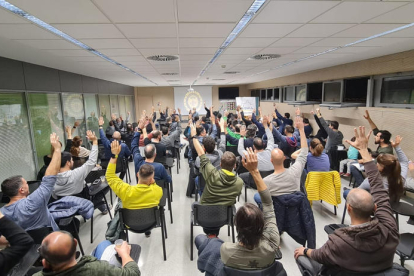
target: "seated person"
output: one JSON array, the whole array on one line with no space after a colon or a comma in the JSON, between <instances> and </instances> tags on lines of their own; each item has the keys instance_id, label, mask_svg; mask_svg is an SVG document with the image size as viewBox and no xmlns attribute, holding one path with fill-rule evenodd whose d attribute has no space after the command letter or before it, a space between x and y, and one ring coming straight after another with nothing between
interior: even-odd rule
<instances>
[{"instance_id":1,"label":"seated person","mask_svg":"<svg viewBox=\"0 0 414 276\"><path fill-rule=\"evenodd\" d=\"M0 271L6 275L10 269L12 269L24 256L27 253L34 243L33 239L20 227L11 220L6 217L0 212L0 235L2 236L2 240L6 240L9 245L8 247L0 251Z\"/></svg>"},{"instance_id":2,"label":"seated person","mask_svg":"<svg viewBox=\"0 0 414 276\"><path fill-rule=\"evenodd\" d=\"M339 123L336 121L330 121L329 127L328 124L322 116L320 112L320 108L316 109L317 115L319 119L322 126L328 135L327 143L325 148L327 153L332 149L336 149L337 146L343 144L343 136L342 132L338 130L339 128Z\"/></svg>"},{"instance_id":3,"label":"seated person","mask_svg":"<svg viewBox=\"0 0 414 276\"><path fill-rule=\"evenodd\" d=\"M106 172L106 177L108 184L117 196L121 199L123 208L130 209L138 209L151 208L157 206L163 194L162 188L157 185L154 179L154 167L149 164L142 164L137 175L138 178L137 185L133 186L124 182L116 176L115 172L116 170L116 163L118 155L121 150L121 146L114 141L113 141L111 145L112 158L111 159Z\"/></svg>"},{"instance_id":4,"label":"seated person","mask_svg":"<svg viewBox=\"0 0 414 276\"><path fill-rule=\"evenodd\" d=\"M47 227L51 227L55 231L59 229L47 207L48 202L50 198L57 178L56 176L59 171L61 163L61 145L59 141L59 137L54 133L50 135L50 142L54 149L54 153L51 161L47 169L40 185L32 194L29 194L29 187L26 180L20 176L14 176L7 179L2 182L1 187L2 193L10 198L10 202L1 208L1 213L6 217L14 222L26 231Z\"/></svg>"},{"instance_id":5,"label":"seated person","mask_svg":"<svg viewBox=\"0 0 414 276\"><path fill-rule=\"evenodd\" d=\"M340 175L349 176L350 176L350 168L351 164L357 162L358 158L358 150L351 146L350 146L347 151L347 159L340 161L340 167L339 171ZM348 173L344 173L344 168L346 164L347 172ZM355 137L354 136L351 140L352 142L355 141Z\"/></svg>"},{"instance_id":6,"label":"seated person","mask_svg":"<svg viewBox=\"0 0 414 276\"><path fill-rule=\"evenodd\" d=\"M358 164L355 163L350 166L350 168L351 180L353 177L354 181L354 187L359 187L360 185L364 180L366 176L366 175L363 174L364 170L363 161L362 159L359 159L357 160ZM368 151L371 156L374 157L373 154L372 150L369 148L368 147ZM374 160L376 160L376 158L371 159Z\"/></svg>"},{"instance_id":7,"label":"seated person","mask_svg":"<svg viewBox=\"0 0 414 276\"><path fill-rule=\"evenodd\" d=\"M162 163L163 164L166 162L167 150L166 146L160 142L162 135L161 137L161 132L158 130L153 130L151 139L147 138L147 133L145 128L143 128L144 142L145 146L151 143L155 146L157 154L154 161L158 163Z\"/></svg>"},{"instance_id":8,"label":"seated person","mask_svg":"<svg viewBox=\"0 0 414 276\"><path fill-rule=\"evenodd\" d=\"M224 242L213 235L208 236L204 235L197 235L195 242L199 251L198 268L202 271L206 271L215 276L214 271L209 271L214 266L208 266L205 261L206 254L211 255L221 256L221 261L224 265L238 269L247 270L263 269L272 265L275 261L275 254L279 250L280 238L276 222L272 199L269 191L260 175L258 168L258 164L257 153L256 155L251 148L246 151L243 161L243 166L252 174L258 190L263 202L263 212L256 206L250 203L245 203L245 205L239 208L235 216L234 222L236 226L238 243ZM220 254L217 254L219 250Z\"/></svg>"},{"instance_id":9,"label":"seated person","mask_svg":"<svg viewBox=\"0 0 414 276\"><path fill-rule=\"evenodd\" d=\"M309 150L310 151L307 156L306 171L308 172L315 171L326 172L330 171L330 163L329 158L327 154L323 152L324 148L322 144L319 139L315 138L311 140ZM301 151L301 149L292 154L292 159L297 159L298 156Z\"/></svg>"},{"instance_id":10,"label":"seated person","mask_svg":"<svg viewBox=\"0 0 414 276\"><path fill-rule=\"evenodd\" d=\"M377 126L376 125L371 118L369 113L367 109L366 111L366 115L364 115L364 118L368 121L373 132L375 136L374 135L375 140L375 144L378 144L378 147L376 151L378 154L382 153L393 154L393 148L390 142L391 138L391 134L389 131L385 130L378 130Z\"/></svg>"},{"instance_id":11,"label":"seated person","mask_svg":"<svg viewBox=\"0 0 414 276\"><path fill-rule=\"evenodd\" d=\"M414 190L414 162L410 161L409 162L409 167L408 165L409 171L409 172L407 176L405 184L406 188L408 188L412 190Z\"/></svg>"},{"instance_id":12,"label":"seated person","mask_svg":"<svg viewBox=\"0 0 414 276\"><path fill-rule=\"evenodd\" d=\"M163 126L161 127L162 137L160 141L161 144L168 148L169 147L174 147L175 145L175 141L179 139L182 132L180 121L179 120L176 129L173 131L171 131L169 127L165 126ZM177 118L179 118L178 115Z\"/></svg>"},{"instance_id":13,"label":"seated person","mask_svg":"<svg viewBox=\"0 0 414 276\"><path fill-rule=\"evenodd\" d=\"M83 256L78 262L76 259L76 249L78 242L71 234L65 231L58 231L52 233L45 237L39 249L39 253L42 259L42 263L44 268L41 272L36 273L35 276L39 276L46 275L50 276L57 275L86 275L90 276L117 275L128 275L139 276L140 272L137 263L131 258L129 245L124 241L121 247L115 249L122 260L122 269L111 265L105 261L100 261L94 257L90 256Z\"/></svg>"},{"instance_id":14,"label":"seated person","mask_svg":"<svg viewBox=\"0 0 414 276\"><path fill-rule=\"evenodd\" d=\"M89 199L89 193L87 189L89 189L86 185L85 180L89 173L95 168L97 160L98 154L98 143L97 138L92 131L87 131L87 139L93 143L91 152L88 160L79 168L73 169L73 161L72 157L69 153L65 152L62 153L61 163L61 167L57 178L53 193L53 197L56 199L66 196L77 196L82 198ZM103 204L98 207L103 214L107 214L108 211L105 204ZM103 200L103 198L97 199L95 200L99 201Z\"/></svg>"},{"instance_id":15,"label":"seated person","mask_svg":"<svg viewBox=\"0 0 414 276\"><path fill-rule=\"evenodd\" d=\"M286 158L284 154L281 150L277 148L272 151L271 156L271 162L274 169L274 173L268 176L263 179L266 185L269 189L270 193L272 197L276 197L281 195L290 194L300 190L300 184L301 176L305 166L308 153L308 147L307 143L301 143L301 149L299 153L295 163L288 168L284 168L284 161ZM295 120L296 126L299 130L301 140L306 142L306 137L304 131L304 127L302 118L300 116L296 116ZM254 198L260 207L261 201L259 195L255 194Z\"/></svg>"},{"instance_id":16,"label":"seated person","mask_svg":"<svg viewBox=\"0 0 414 276\"><path fill-rule=\"evenodd\" d=\"M315 268L310 275L317 275L322 264L332 269L336 268L361 273L373 273L385 270L392 267L394 258L395 251L399 243L399 234L396 222L390 204L390 200L387 190L384 189L384 183L377 166L371 159L367 149L369 136L365 136L365 127L359 127L359 133L355 130L356 142L346 141L354 147L358 149L362 157L369 181L371 194L365 190L359 188L351 190L348 196L347 201L346 208L351 219L351 225L348 227L336 229L333 234L329 235L329 239L321 248L315 249L308 249L303 247L296 249L294 255L301 271L303 271L302 260L299 256L305 256L309 258ZM370 218L374 212L374 219Z\"/></svg>"},{"instance_id":17,"label":"seated person","mask_svg":"<svg viewBox=\"0 0 414 276\"><path fill-rule=\"evenodd\" d=\"M404 184L407 177L408 169L408 159L402 150L399 145L403 139L398 135L395 139L395 141L391 141L392 146L397 154L397 157L391 154L382 154L378 155L377 159L377 166L384 183L384 188L389 191L389 197L391 203L398 203L403 194L404 190ZM368 191L370 190L369 178L366 178L361 184L358 188L364 189ZM344 192L344 198L347 198L347 194L349 193L349 189Z\"/></svg>"},{"instance_id":18,"label":"seated person","mask_svg":"<svg viewBox=\"0 0 414 276\"><path fill-rule=\"evenodd\" d=\"M141 166L145 164L148 164L154 167L155 176L154 174L155 180L160 180L164 179L166 182L171 183L172 179L168 173L163 165L154 161L156 157L157 153L156 148L154 144L149 144L145 146L144 150L145 158L141 156L141 154L138 146L143 126L144 126L144 121L141 119L138 127L138 131L135 134L132 143L132 150L134 159L135 171L137 176Z\"/></svg>"},{"instance_id":19,"label":"seated person","mask_svg":"<svg viewBox=\"0 0 414 276\"><path fill-rule=\"evenodd\" d=\"M309 119L305 118L303 118L304 127L306 138L309 139L309 136L312 134L313 130L312 126L310 124Z\"/></svg>"},{"instance_id":20,"label":"seated person","mask_svg":"<svg viewBox=\"0 0 414 276\"><path fill-rule=\"evenodd\" d=\"M253 147L257 154L259 162L258 167L260 171L273 171L273 166L271 162L270 163L271 157L271 153L274 148L274 142L272 132L273 126L270 122L270 119L266 116L264 116L263 121L263 125L265 129L265 132L268 138L267 145L266 149L264 146L263 140L258 137L254 138ZM251 187L256 188L254 183L250 183L249 179L251 175L248 172L240 174L240 178L243 179L244 184ZM238 146L238 151L240 156L244 157L244 140L240 138ZM245 134L244 128L240 133L243 138Z\"/></svg>"},{"instance_id":21,"label":"seated person","mask_svg":"<svg viewBox=\"0 0 414 276\"><path fill-rule=\"evenodd\" d=\"M71 142L66 144L70 144L69 151L72 155L72 156L81 157L88 157L90 153L90 151L89 150L81 146L82 144L82 139L80 136L76 136L72 138L72 128L70 127L66 127L67 138L67 140Z\"/></svg>"},{"instance_id":22,"label":"seated person","mask_svg":"<svg viewBox=\"0 0 414 276\"><path fill-rule=\"evenodd\" d=\"M240 193L244 182L232 172L236 164L236 158L234 154L226 151L222 156L220 165L221 169L216 169L210 162L197 138L195 124L191 125L191 136L192 136L195 149L200 159L200 171L205 179L206 185L199 204L206 205L222 205L231 206L235 204L236 198Z\"/></svg>"}]
</instances>

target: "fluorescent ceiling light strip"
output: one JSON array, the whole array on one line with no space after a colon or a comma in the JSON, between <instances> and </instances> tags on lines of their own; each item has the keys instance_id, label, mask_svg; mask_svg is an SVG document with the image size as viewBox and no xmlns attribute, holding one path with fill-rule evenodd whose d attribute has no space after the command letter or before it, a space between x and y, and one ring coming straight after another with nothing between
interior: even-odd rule
<instances>
[{"instance_id":1,"label":"fluorescent ceiling light strip","mask_svg":"<svg viewBox=\"0 0 414 276\"><path fill-rule=\"evenodd\" d=\"M247 77L252 77L258 75L274 70L284 67L306 60L332 52L341 49L348 47L377 38L396 32L409 28L414 26L414 22L406 25L378 34L365 38L359 40L351 43L345 44L345 45L329 49L325 51L318 53L302 58L283 64L279 66L268 69L267 70L256 73L249 76Z\"/></svg>"},{"instance_id":2,"label":"fluorescent ceiling light strip","mask_svg":"<svg viewBox=\"0 0 414 276\"><path fill-rule=\"evenodd\" d=\"M222 53L234 40L252 19L254 16L267 0L255 0L240 20L226 39L222 44L213 57L204 68L200 73L196 80L194 81L192 85L194 85L200 77L204 75L204 74L209 68L217 59Z\"/></svg>"},{"instance_id":3,"label":"fluorescent ceiling light strip","mask_svg":"<svg viewBox=\"0 0 414 276\"><path fill-rule=\"evenodd\" d=\"M93 54L98 56L111 63L127 71L148 81L158 86L158 84L150 80L144 76L127 67L96 50L81 42L61 31L45 22L34 16L15 6L4 0L0 0L0 6L9 11L32 22L36 25L45 29L82 48L88 51Z\"/></svg>"}]
</instances>

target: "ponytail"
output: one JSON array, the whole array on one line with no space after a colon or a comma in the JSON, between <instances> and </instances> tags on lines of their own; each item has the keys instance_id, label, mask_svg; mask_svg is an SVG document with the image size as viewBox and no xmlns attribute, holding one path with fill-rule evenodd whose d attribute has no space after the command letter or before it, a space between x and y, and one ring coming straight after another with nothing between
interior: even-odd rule
<instances>
[{"instance_id":1,"label":"ponytail","mask_svg":"<svg viewBox=\"0 0 414 276\"><path fill-rule=\"evenodd\" d=\"M378 163L383 166L381 173L382 177L387 177L390 202L394 203L398 202L402 196L404 192L404 183L403 179L401 175L401 166L399 161L394 155L390 154L380 154L377 158Z\"/></svg>"},{"instance_id":2,"label":"ponytail","mask_svg":"<svg viewBox=\"0 0 414 276\"><path fill-rule=\"evenodd\" d=\"M313 150L313 156L317 157L321 155L323 153L324 147L321 143L319 139L315 138L311 140L310 146Z\"/></svg>"},{"instance_id":3,"label":"ponytail","mask_svg":"<svg viewBox=\"0 0 414 276\"><path fill-rule=\"evenodd\" d=\"M79 155L80 151L79 147L80 147L82 139L78 136L75 136L72 141L72 145L70 149L70 151L71 155L77 157Z\"/></svg>"}]
</instances>

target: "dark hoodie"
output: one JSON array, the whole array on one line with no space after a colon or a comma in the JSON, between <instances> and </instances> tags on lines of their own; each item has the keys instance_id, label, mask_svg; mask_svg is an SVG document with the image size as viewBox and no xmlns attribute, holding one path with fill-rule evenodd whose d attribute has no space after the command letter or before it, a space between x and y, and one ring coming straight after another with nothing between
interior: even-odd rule
<instances>
[{"instance_id":1,"label":"dark hoodie","mask_svg":"<svg viewBox=\"0 0 414 276\"><path fill-rule=\"evenodd\" d=\"M357 272L378 272L389 268L393 265L393 261L396 248L399 243L399 235L395 219L389 201L388 191L383 188L383 180L379 173L375 163L372 161L364 164L371 187L371 193L377 206L374 219L367 223L351 227L337 229L333 234L329 235L329 240L320 248L313 251L311 257L318 262L330 266L338 266L345 269Z\"/></svg>"}]
</instances>

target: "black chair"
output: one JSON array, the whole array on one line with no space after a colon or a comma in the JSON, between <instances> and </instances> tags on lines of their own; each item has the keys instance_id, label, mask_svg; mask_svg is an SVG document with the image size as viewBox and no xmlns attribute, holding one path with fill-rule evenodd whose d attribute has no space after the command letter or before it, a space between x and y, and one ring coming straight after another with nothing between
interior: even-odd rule
<instances>
[{"instance_id":1,"label":"black chair","mask_svg":"<svg viewBox=\"0 0 414 276\"><path fill-rule=\"evenodd\" d=\"M275 261L272 265L266 268L258 270L243 270L232 268L225 266L224 267L221 276L287 276L287 274L281 262Z\"/></svg>"},{"instance_id":2,"label":"black chair","mask_svg":"<svg viewBox=\"0 0 414 276\"><path fill-rule=\"evenodd\" d=\"M232 152L236 157L240 156L239 152L238 151L238 146L236 145L234 146L226 146L226 151Z\"/></svg>"},{"instance_id":3,"label":"black chair","mask_svg":"<svg viewBox=\"0 0 414 276\"><path fill-rule=\"evenodd\" d=\"M249 185L249 188L252 188L257 190L256 185L251 174L250 173L248 181ZM273 173L274 173L274 170L270 170L272 171L260 171L260 174L262 178L264 178ZM245 191L245 202L247 202L247 185L244 185Z\"/></svg>"},{"instance_id":4,"label":"black chair","mask_svg":"<svg viewBox=\"0 0 414 276\"><path fill-rule=\"evenodd\" d=\"M175 147L167 147L167 150L171 152L173 160L174 159L176 159L177 165L177 174L179 174L180 162L180 149Z\"/></svg>"},{"instance_id":5,"label":"black chair","mask_svg":"<svg viewBox=\"0 0 414 276\"><path fill-rule=\"evenodd\" d=\"M83 256L85 255L84 252L80 237L79 236L79 229L80 223L78 219L74 216L70 216L72 217L63 218L59 220L58 224L60 229L63 230L70 232L73 236L73 237L77 239L80 250Z\"/></svg>"},{"instance_id":6,"label":"black chair","mask_svg":"<svg viewBox=\"0 0 414 276\"><path fill-rule=\"evenodd\" d=\"M193 204L193 211L191 211L191 228L190 251L190 260L193 261L193 248L194 246L193 229L194 226L199 226L209 228L220 228L225 225L228 225L228 236L230 236L230 226L232 231L232 236L233 244L235 241L234 227L233 218L233 206L215 205L207 205Z\"/></svg>"},{"instance_id":7,"label":"black chair","mask_svg":"<svg viewBox=\"0 0 414 276\"><path fill-rule=\"evenodd\" d=\"M44 227L40 228L26 231L33 239L35 244L41 244L44 238L48 235L53 232L53 229L50 227Z\"/></svg>"},{"instance_id":8,"label":"black chair","mask_svg":"<svg viewBox=\"0 0 414 276\"><path fill-rule=\"evenodd\" d=\"M404 266L405 261L408 260L414 260L414 234L410 233L402 233L404 234L400 234L400 241L398 247L397 245L396 253L400 258L401 265Z\"/></svg>"},{"instance_id":9,"label":"black chair","mask_svg":"<svg viewBox=\"0 0 414 276\"><path fill-rule=\"evenodd\" d=\"M399 215L408 216L414 216L414 206L406 202L404 202L400 201L400 202L391 204L391 207L396 216L397 229L399 229Z\"/></svg>"},{"instance_id":10,"label":"black chair","mask_svg":"<svg viewBox=\"0 0 414 276\"><path fill-rule=\"evenodd\" d=\"M162 199L165 197L168 203L168 209L170 212L170 216L171 224L173 224L172 206L171 203L171 197L169 184L164 181L166 180L156 180L156 184L162 188L163 190L163 197L160 201L160 205L161 207L163 203L161 202L165 201L164 202L166 201ZM165 203L164 204L165 206Z\"/></svg>"},{"instance_id":11,"label":"black chair","mask_svg":"<svg viewBox=\"0 0 414 276\"><path fill-rule=\"evenodd\" d=\"M90 185L89 192L89 199L94 205L94 210L103 205L106 205L107 210L111 220L112 220L112 215L106 198L106 194L111 190L107 183L101 183L97 185ZM93 215L91 218L91 243L93 243ZM104 201L100 200L98 201L97 199L102 196Z\"/></svg>"},{"instance_id":12,"label":"black chair","mask_svg":"<svg viewBox=\"0 0 414 276\"><path fill-rule=\"evenodd\" d=\"M26 275L26 274L39 259L40 255L37 251L40 245L41 244L34 244L29 250L15 266L8 272L7 276L17 276ZM41 267L40 266L39 271L43 268Z\"/></svg>"},{"instance_id":13,"label":"black chair","mask_svg":"<svg viewBox=\"0 0 414 276\"><path fill-rule=\"evenodd\" d=\"M154 208L138 209L133 210L121 208L119 210L119 215L120 223L122 230L126 232L127 241L129 242L129 237L128 232L130 231L134 233L144 233L152 229L157 227L161 227L162 242L163 248L163 254L165 262L166 260L166 253L164 232L165 226L163 221L162 216L163 209L158 207L152 207Z\"/></svg>"}]
</instances>

